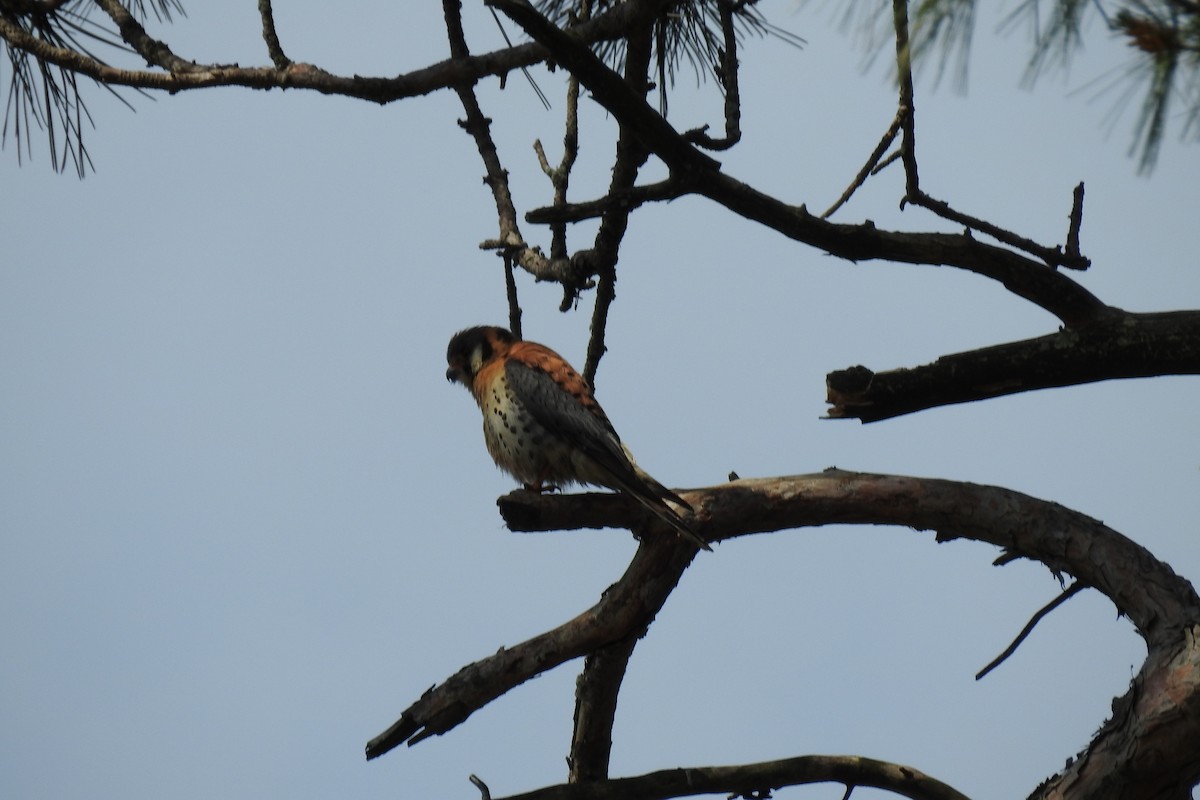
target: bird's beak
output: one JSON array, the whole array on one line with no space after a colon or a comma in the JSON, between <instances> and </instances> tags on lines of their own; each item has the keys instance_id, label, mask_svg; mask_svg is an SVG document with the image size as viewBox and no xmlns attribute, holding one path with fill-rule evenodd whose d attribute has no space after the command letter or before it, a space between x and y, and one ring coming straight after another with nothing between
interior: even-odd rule
<instances>
[{"instance_id":1,"label":"bird's beak","mask_svg":"<svg viewBox=\"0 0 1200 800\"><path fill-rule=\"evenodd\" d=\"M449 367L446 372L446 377L449 382L455 382L459 380L459 374L457 369L453 367Z\"/></svg>"}]
</instances>

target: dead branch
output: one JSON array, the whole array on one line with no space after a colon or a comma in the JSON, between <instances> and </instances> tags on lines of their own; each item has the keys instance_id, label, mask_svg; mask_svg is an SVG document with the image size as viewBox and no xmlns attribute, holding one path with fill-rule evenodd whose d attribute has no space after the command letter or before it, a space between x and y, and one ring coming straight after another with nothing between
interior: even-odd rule
<instances>
[{"instance_id":1,"label":"dead branch","mask_svg":"<svg viewBox=\"0 0 1200 800\"><path fill-rule=\"evenodd\" d=\"M956 210L948 202L933 198L921 188L916 151L915 102L912 72L912 56L909 35L907 0L893 0L893 23L895 34L898 83L898 115L901 132L900 155L906 174L906 191L904 201L929 210L939 216L985 234L1005 244L1037 257L1051 267L1065 266L1073 269L1084 270L1090 266L1090 261L1078 252L1077 242L1074 250L1068 245L1066 254L1061 248L1044 246L992 223Z\"/></svg>"},{"instance_id":2,"label":"dead branch","mask_svg":"<svg viewBox=\"0 0 1200 800\"><path fill-rule=\"evenodd\" d=\"M1038 610L1005 650L978 672L975 677L977 681L983 678L1010 657L1030 634L1039 622L1055 609L1080 592L1088 587L1080 582L1076 582L1070 588L1063 591L1053 600Z\"/></svg>"},{"instance_id":3,"label":"dead branch","mask_svg":"<svg viewBox=\"0 0 1200 800\"><path fill-rule=\"evenodd\" d=\"M587 656L576 686L576 704L570 754L568 758L568 782L574 784L608 779L612 742L611 734L615 720L618 696L628 664L638 640L646 632L642 629Z\"/></svg>"},{"instance_id":4,"label":"dead branch","mask_svg":"<svg viewBox=\"0 0 1200 800\"><path fill-rule=\"evenodd\" d=\"M849 225L833 223L810 214L803 206L791 206L721 172L719 163L694 148L666 120L604 64L572 32L559 30L522 0L489 0L547 49L553 59L568 69L614 117L672 170L672 178L739 215L758 222L792 238L851 261L875 259L899 262L954 266L1000 281L1008 290L1046 309L1069 326L1082 325L1105 314L1108 308L1085 288L1039 262L1006 248L978 241L969 234L905 233L878 230L873 224Z\"/></svg>"},{"instance_id":5,"label":"dead branch","mask_svg":"<svg viewBox=\"0 0 1200 800\"><path fill-rule=\"evenodd\" d=\"M949 481L826 470L822 474L750 480L680 493L696 510L691 522L712 542L750 534L829 524L880 524L936 532L938 541L965 538L992 544L1010 554L1039 561L1056 573L1065 573L1105 594L1146 640L1149 655L1128 693L1114 702L1114 715L1085 751L1047 785L1040 796L1153 797L1133 789L1194 785L1200 778L1200 752L1190 745L1200 738L1200 601L1191 585L1139 545L1093 519L1059 505L1001 488ZM470 666L425 694L391 729L367 746L371 758L404 741L416 741L455 726L478 708L524 680L562 662L615 642L652 618L692 558L665 535L647 535L627 573L591 610L553 631ZM524 531L638 526L645 518L634 502L612 493L554 496L517 491L500 499L500 510L511 530ZM1079 781L1106 788L1104 793L1076 794ZM1071 794L1055 794L1053 788L1071 784Z\"/></svg>"},{"instance_id":6,"label":"dead branch","mask_svg":"<svg viewBox=\"0 0 1200 800\"><path fill-rule=\"evenodd\" d=\"M1046 336L941 357L931 364L876 373L860 365L827 374L828 417L834 418L857 418L864 422L873 422L939 406L968 402L1034 390L1116 379L1200 373L1200 310L1143 314L1121 313L1080 328L1067 329Z\"/></svg>"},{"instance_id":7,"label":"dead branch","mask_svg":"<svg viewBox=\"0 0 1200 800\"><path fill-rule=\"evenodd\" d=\"M485 182L492 192L497 211L499 226L499 242L504 253L510 254L515 251L527 248L519 229L516 210L511 196L507 172L503 167L490 130L491 120L483 114L474 91L474 83L455 85L455 90L467 116L458 124L472 136L485 167ZM469 52L462 25L460 0L443 0L444 18L449 39L452 58L458 61L468 58Z\"/></svg>"},{"instance_id":8,"label":"dead branch","mask_svg":"<svg viewBox=\"0 0 1200 800\"><path fill-rule=\"evenodd\" d=\"M705 794L722 794L732 797L770 797L770 792L784 787L830 782L881 789L915 800L969 800L966 796L949 786L911 767L854 756L820 756L815 755L736 766L677 768L609 781L551 786L501 799L507 800L656 800Z\"/></svg>"},{"instance_id":9,"label":"dead branch","mask_svg":"<svg viewBox=\"0 0 1200 800\"><path fill-rule=\"evenodd\" d=\"M286 55L279 40L276 28L271 0L259 0L258 5L263 26L262 35L270 57L277 69L285 69L293 62Z\"/></svg>"},{"instance_id":10,"label":"dead branch","mask_svg":"<svg viewBox=\"0 0 1200 800\"><path fill-rule=\"evenodd\" d=\"M608 313L615 296L616 268L620 247L628 227L629 209L616 207L607 211L602 217L590 255L598 282L583 373L584 378L594 387L599 363L607 349L605 343ZM643 105L650 86L648 77L652 52L653 28L657 6L647 2L646 11L632 26L626 37L624 79L618 81L622 89L640 98ZM635 185L638 174L648 158L650 152L641 144L638 134L622 125L617 138L616 150L608 194L625 192ZM589 60L599 62L588 50Z\"/></svg>"},{"instance_id":11,"label":"dead branch","mask_svg":"<svg viewBox=\"0 0 1200 800\"><path fill-rule=\"evenodd\" d=\"M684 134L685 139L708 150L728 150L741 141L742 134L740 126L741 115L738 60L737 52L738 42L734 21L735 5L734 0L718 0L718 12L724 45L721 50L718 74L724 97L724 137L712 138L707 133L707 125Z\"/></svg>"},{"instance_id":12,"label":"dead branch","mask_svg":"<svg viewBox=\"0 0 1200 800\"><path fill-rule=\"evenodd\" d=\"M493 76L503 76L512 70L542 62L548 56L544 48L532 42L457 60L450 59L392 77L337 76L309 63L292 63L284 70L274 66L246 67L197 62L175 55L168 47L137 28L128 29L137 51L154 67L159 59L172 68L142 70L114 67L78 51L54 45L25 30L11 20L0 16L0 36L13 48L24 51L42 61L91 78L108 85L175 92L220 86L236 86L259 89L302 89L356 98L385 104ZM572 34L587 43L621 37L639 3L615 3L603 13L572 28ZM124 20L119 3L105 0L118 20Z\"/></svg>"}]
</instances>

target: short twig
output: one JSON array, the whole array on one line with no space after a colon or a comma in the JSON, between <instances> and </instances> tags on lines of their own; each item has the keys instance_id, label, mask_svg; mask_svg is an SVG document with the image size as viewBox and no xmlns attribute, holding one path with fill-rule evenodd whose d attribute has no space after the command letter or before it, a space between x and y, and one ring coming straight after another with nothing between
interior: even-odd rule
<instances>
[{"instance_id":1,"label":"short twig","mask_svg":"<svg viewBox=\"0 0 1200 800\"><path fill-rule=\"evenodd\" d=\"M885 152L891 145L900 129L903 119L902 114L898 113L876 147L852 182L834 204L821 215L821 219L827 219L849 200L858 188L864 184L867 178L875 173L879 162Z\"/></svg>"},{"instance_id":2,"label":"short twig","mask_svg":"<svg viewBox=\"0 0 1200 800\"><path fill-rule=\"evenodd\" d=\"M920 192L915 140L915 106L908 21L908 0L893 0L893 21L896 37L897 74L899 86L899 96L897 116L903 134L901 139L900 154L906 172L906 195L909 200Z\"/></svg>"},{"instance_id":3,"label":"short twig","mask_svg":"<svg viewBox=\"0 0 1200 800\"><path fill-rule=\"evenodd\" d=\"M1078 266L1069 263L1062 265L1078 269L1085 269L1088 264L1088 260L1082 257L1080 246L1080 232L1082 220L1084 193L1084 183L1080 182L1074 190L1072 208L1069 218L1069 227L1065 247L1067 258L1082 261L1084 266Z\"/></svg>"},{"instance_id":4,"label":"short twig","mask_svg":"<svg viewBox=\"0 0 1200 800\"><path fill-rule=\"evenodd\" d=\"M547 97L540 87L533 78L525 66L521 66L520 70L532 88L545 109L550 111L551 105ZM494 8L488 10L490 10L506 44L510 48L514 47L499 17Z\"/></svg>"},{"instance_id":5,"label":"short twig","mask_svg":"<svg viewBox=\"0 0 1200 800\"><path fill-rule=\"evenodd\" d=\"M472 773L469 777L470 782L476 786L481 791L481 800L491 800L490 790L484 781Z\"/></svg>"},{"instance_id":6,"label":"short twig","mask_svg":"<svg viewBox=\"0 0 1200 800\"><path fill-rule=\"evenodd\" d=\"M282 48L276 30L271 0L258 0L258 6L262 22L262 35L272 61L278 69L285 69L293 62L287 57Z\"/></svg>"},{"instance_id":7,"label":"short twig","mask_svg":"<svg viewBox=\"0 0 1200 800\"><path fill-rule=\"evenodd\" d=\"M1088 587L1084 582L1076 581L1073 585L1064 591L1060 595L1037 612L1030 620L1010 645L998 656L974 676L976 680L980 680L1015 652L1019 646L1045 616L1076 594Z\"/></svg>"},{"instance_id":8,"label":"short twig","mask_svg":"<svg viewBox=\"0 0 1200 800\"><path fill-rule=\"evenodd\" d=\"M523 338L521 325L522 311L519 304L513 264L514 258L511 252L505 252L503 256L505 268L506 292L509 309L509 329L518 340Z\"/></svg>"},{"instance_id":9,"label":"short twig","mask_svg":"<svg viewBox=\"0 0 1200 800\"><path fill-rule=\"evenodd\" d=\"M961 224L969 228L983 233L1003 243L1028 253L1038 258L1050 266L1065 266L1075 269L1085 269L1090 264L1089 260L1081 256L1072 256L1058 248L1045 246L979 218L960 212L953 208L945 201L935 199L919 189L914 193L909 194L907 200L913 204L931 211L941 217Z\"/></svg>"},{"instance_id":10,"label":"short twig","mask_svg":"<svg viewBox=\"0 0 1200 800\"><path fill-rule=\"evenodd\" d=\"M686 132L683 137L690 142L706 149L717 151L729 149L740 141L742 134L740 126L741 117L738 62L737 55L737 33L734 22L735 3L730 0L717 0L718 12L724 41L718 75L722 85L724 100L725 134L723 138L717 139L707 136L707 126Z\"/></svg>"},{"instance_id":11,"label":"short twig","mask_svg":"<svg viewBox=\"0 0 1200 800\"><path fill-rule=\"evenodd\" d=\"M659 182L631 187L627 190L614 192L595 200L536 208L526 213L525 218L529 223L542 224L560 222L576 222L599 217L617 209L631 211L648 202L670 201L689 194L691 190L687 182L674 176Z\"/></svg>"}]
</instances>

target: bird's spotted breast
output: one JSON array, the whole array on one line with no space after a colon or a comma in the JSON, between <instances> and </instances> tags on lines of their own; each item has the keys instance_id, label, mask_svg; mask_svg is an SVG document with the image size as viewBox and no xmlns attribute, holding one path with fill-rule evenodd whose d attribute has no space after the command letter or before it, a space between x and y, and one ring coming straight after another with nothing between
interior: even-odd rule
<instances>
[{"instance_id":1,"label":"bird's spotted breast","mask_svg":"<svg viewBox=\"0 0 1200 800\"><path fill-rule=\"evenodd\" d=\"M571 452L560 439L545 429L525 407L513 391L505 375L501 373L493 379L481 398L485 440L488 451L499 466L528 486L539 487L547 483L569 482L571 471Z\"/></svg>"}]
</instances>

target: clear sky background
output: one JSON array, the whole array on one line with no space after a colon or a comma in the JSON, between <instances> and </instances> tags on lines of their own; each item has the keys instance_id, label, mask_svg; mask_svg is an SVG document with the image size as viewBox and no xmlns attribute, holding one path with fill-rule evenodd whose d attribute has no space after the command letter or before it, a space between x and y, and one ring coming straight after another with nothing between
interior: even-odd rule
<instances>
[{"instance_id":1,"label":"clear sky background","mask_svg":"<svg viewBox=\"0 0 1200 800\"><path fill-rule=\"evenodd\" d=\"M476 247L497 229L475 144L454 124L463 112L450 92L383 106L311 93L216 89L133 101L136 113L87 86L96 128L86 140L97 170L83 181L51 171L44 140L23 166L10 139L0 160L5 251L0 270L0 795L9 798L478 798L466 776L478 773L497 797L564 780L578 661L512 691L449 734L365 763L362 748L425 690L467 663L546 630L586 608L620 575L636 544L622 531L508 534L493 501L514 486L487 458L471 397L443 379L445 342L458 328L507 319L501 263ZM618 429L649 472L673 487L842 467L1003 485L1083 511L1135 539L1192 581L1200 578L1200 381L1192 377L1115 382L944 408L878 424L823 420L825 373L858 363L882 370L1056 330L1057 320L985 279L950 269L838 261L693 198L635 213L625 244L597 392ZM830 527L743 538L700 556L634 654L614 730L613 774L824 753L856 754L911 764L980 799L1023 797L1087 743L1142 662L1144 644L1104 597L1084 592L1048 618L1010 660L980 683L972 678L1060 588L1044 566L1020 562L995 569L996 549L904 529ZM967 94L918 84L918 145L924 188L970 212L1049 244L1063 241L1073 186L1087 181L1082 243L1095 266L1077 279L1111 305L1147 311L1200 307L1195 245L1200 152L1169 137L1154 175L1141 178L1127 153L1135 104L1108 130L1124 47L1094 25L1083 58L1029 92L1017 88L1029 46L1024 31L995 36L996 15L980 22ZM729 174L817 211L840 195L891 120L895 103L882 56L872 70L824 9L763 2L771 21L808 39L803 51L769 38L743 48L743 145L721 157ZM341 74L394 75L446 57L440 3L277 2L278 29L288 54ZM530 143L539 136L555 161L561 144L562 76L535 71L556 107L547 113L518 74L479 87L522 212L550 200ZM173 26L150 26L183 57L267 64L254 2L207 0ZM558 313L559 289L520 278L526 333L582 365L592 295L573 313ZM893 166L835 218L909 230L950 229L920 210L898 211L903 175ZM609 179L612 121L587 99L573 198L596 198ZM670 114L677 127L720 122L720 97L685 71ZM490 15L474 0L465 3L472 50L503 46ZM781 797L840 798L840 786L780 792ZM572 229L572 249L590 245L593 226ZM527 237L548 246L545 230L523 225Z\"/></svg>"}]
</instances>

